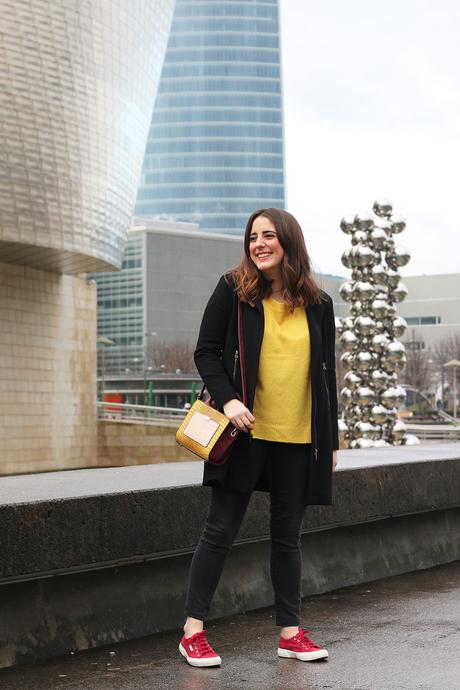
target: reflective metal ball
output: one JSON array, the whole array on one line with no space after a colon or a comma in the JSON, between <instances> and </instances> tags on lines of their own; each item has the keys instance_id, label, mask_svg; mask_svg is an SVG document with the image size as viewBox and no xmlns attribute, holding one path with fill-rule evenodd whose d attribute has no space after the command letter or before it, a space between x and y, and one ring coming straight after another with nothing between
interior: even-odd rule
<instances>
[{"instance_id":1,"label":"reflective metal ball","mask_svg":"<svg viewBox=\"0 0 460 690\"><path fill-rule=\"evenodd\" d=\"M352 297L352 291L354 283L353 281L347 281L343 283L342 283L339 288L339 293L343 300L346 301L351 301Z\"/></svg>"},{"instance_id":2,"label":"reflective metal ball","mask_svg":"<svg viewBox=\"0 0 460 690\"><path fill-rule=\"evenodd\" d=\"M386 280L386 269L383 265L379 263L372 267L372 276L376 283L384 284Z\"/></svg>"},{"instance_id":3,"label":"reflective metal ball","mask_svg":"<svg viewBox=\"0 0 460 690\"><path fill-rule=\"evenodd\" d=\"M390 342L389 338L385 334L381 333L382 334L377 334L372 337L371 344L374 351L378 353L384 353L387 349Z\"/></svg>"},{"instance_id":4,"label":"reflective metal ball","mask_svg":"<svg viewBox=\"0 0 460 690\"><path fill-rule=\"evenodd\" d=\"M354 362L354 356L351 352L345 352L341 355L340 360L343 368L347 371L351 370Z\"/></svg>"},{"instance_id":5,"label":"reflective metal ball","mask_svg":"<svg viewBox=\"0 0 460 690\"><path fill-rule=\"evenodd\" d=\"M354 332L350 330L345 330L342 334L339 340L342 345L346 351L350 352L354 350L359 340L357 336Z\"/></svg>"},{"instance_id":6,"label":"reflective metal ball","mask_svg":"<svg viewBox=\"0 0 460 690\"><path fill-rule=\"evenodd\" d=\"M385 283L391 288L395 289L398 285L400 281L401 277L400 274L395 271L391 269L390 269L386 271L385 276Z\"/></svg>"},{"instance_id":7,"label":"reflective metal ball","mask_svg":"<svg viewBox=\"0 0 460 690\"><path fill-rule=\"evenodd\" d=\"M381 228L376 227L372 231L369 238L369 244L372 249L380 251L386 249L388 241L388 236L386 232Z\"/></svg>"},{"instance_id":8,"label":"reflective metal ball","mask_svg":"<svg viewBox=\"0 0 460 690\"><path fill-rule=\"evenodd\" d=\"M389 266L393 269L404 266L409 263L411 257L409 251L403 247L399 245L394 247L390 254L386 254L386 260Z\"/></svg>"},{"instance_id":9,"label":"reflective metal ball","mask_svg":"<svg viewBox=\"0 0 460 690\"><path fill-rule=\"evenodd\" d=\"M354 361L356 368L360 371L364 371L369 369L373 366L374 360L373 355L369 352L364 352L362 351L357 353L354 357ZM347 352L343 354L348 354Z\"/></svg>"},{"instance_id":10,"label":"reflective metal ball","mask_svg":"<svg viewBox=\"0 0 460 690\"><path fill-rule=\"evenodd\" d=\"M373 440L369 438L357 438L355 447L363 449L372 448L375 444L374 440Z\"/></svg>"},{"instance_id":11,"label":"reflective metal ball","mask_svg":"<svg viewBox=\"0 0 460 690\"><path fill-rule=\"evenodd\" d=\"M355 319L354 324L354 328L357 333L363 336L370 334L374 331L375 326L375 322L372 318L365 316L360 316Z\"/></svg>"},{"instance_id":12,"label":"reflective metal ball","mask_svg":"<svg viewBox=\"0 0 460 690\"><path fill-rule=\"evenodd\" d=\"M407 295L408 294L408 290L406 286L400 281L395 289L394 288L391 294L393 301L398 302L398 303L403 301Z\"/></svg>"},{"instance_id":13,"label":"reflective metal ball","mask_svg":"<svg viewBox=\"0 0 460 690\"><path fill-rule=\"evenodd\" d=\"M389 218L391 215L393 210L393 206L390 200L385 198L374 201L373 210L376 215L380 217Z\"/></svg>"},{"instance_id":14,"label":"reflective metal ball","mask_svg":"<svg viewBox=\"0 0 460 690\"><path fill-rule=\"evenodd\" d=\"M369 405L374 402L375 398L375 392L370 387L362 386L357 389L357 398L358 404L364 406Z\"/></svg>"},{"instance_id":15,"label":"reflective metal ball","mask_svg":"<svg viewBox=\"0 0 460 690\"><path fill-rule=\"evenodd\" d=\"M354 220L354 224L357 229L367 231L371 230L374 226L374 219L371 213L365 212L361 212L356 214Z\"/></svg>"},{"instance_id":16,"label":"reflective metal ball","mask_svg":"<svg viewBox=\"0 0 460 690\"><path fill-rule=\"evenodd\" d=\"M386 408L380 404L376 404L371 409L371 420L377 424L383 424L388 417L388 413Z\"/></svg>"},{"instance_id":17,"label":"reflective metal ball","mask_svg":"<svg viewBox=\"0 0 460 690\"><path fill-rule=\"evenodd\" d=\"M363 267L366 266L372 266L376 264L379 260L379 256L368 246L359 245L352 248L352 259L355 263L355 265Z\"/></svg>"},{"instance_id":18,"label":"reflective metal ball","mask_svg":"<svg viewBox=\"0 0 460 690\"><path fill-rule=\"evenodd\" d=\"M363 302L370 301L368 300L372 299L376 291L376 289L370 282L358 281L353 285L352 292L353 299Z\"/></svg>"},{"instance_id":19,"label":"reflective metal ball","mask_svg":"<svg viewBox=\"0 0 460 690\"><path fill-rule=\"evenodd\" d=\"M373 316L378 319L384 319L388 314L389 310L389 306L386 300L378 299L374 299L371 304L371 308Z\"/></svg>"},{"instance_id":20,"label":"reflective metal ball","mask_svg":"<svg viewBox=\"0 0 460 690\"><path fill-rule=\"evenodd\" d=\"M345 387L340 391L340 397L342 398L344 402L350 401L353 399L353 395L352 391L349 388Z\"/></svg>"},{"instance_id":21,"label":"reflective metal ball","mask_svg":"<svg viewBox=\"0 0 460 690\"><path fill-rule=\"evenodd\" d=\"M397 214L393 214L391 217L392 225L392 232L396 234L402 233L406 226L406 222L404 218L401 216Z\"/></svg>"},{"instance_id":22,"label":"reflective metal ball","mask_svg":"<svg viewBox=\"0 0 460 690\"><path fill-rule=\"evenodd\" d=\"M387 354L386 356L389 361L398 362L402 360L405 352L405 346L399 341L396 340L389 343L387 349Z\"/></svg>"},{"instance_id":23,"label":"reflective metal ball","mask_svg":"<svg viewBox=\"0 0 460 690\"><path fill-rule=\"evenodd\" d=\"M407 328L407 323L403 317L397 317L392 319L392 326L393 332L396 337L399 337L403 335Z\"/></svg>"},{"instance_id":24,"label":"reflective metal ball","mask_svg":"<svg viewBox=\"0 0 460 690\"><path fill-rule=\"evenodd\" d=\"M419 445L420 443L420 439L416 436L412 434L406 434L403 440L405 445Z\"/></svg>"},{"instance_id":25,"label":"reflective metal ball","mask_svg":"<svg viewBox=\"0 0 460 690\"><path fill-rule=\"evenodd\" d=\"M388 376L386 372L379 369L375 369L371 374L371 382L374 388L378 390L382 390L387 386Z\"/></svg>"},{"instance_id":26,"label":"reflective metal ball","mask_svg":"<svg viewBox=\"0 0 460 690\"><path fill-rule=\"evenodd\" d=\"M353 389L357 388L358 386L362 384L362 376L358 376L355 372L351 371L346 373L344 377L344 381L346 384L348 388Z\"/></svg>"},{"instance_id":27,"label":"reflective metal ball","mask_svg":"<svg viewBox=\"0 0 460 690\"><path fill-rule=\"evenodd\" d=\"M351 241L352 245L365 244L367 241L367 233L362 230L356 230L352 237Z\"/></svg>"},{"instance_id":28,"label":"reflective metal ball","mask_svg":"<svg viewBox=\"0 0 460 690\"><path fill-rule=\"evenodd\" d=\"M340 227L342 231L346 234L351 234L353 233L355 229L354 224L354 216L350 215L343 217L340 223Z\"/></svg>"},{"instance_id":29,"label":"reflective metal ball","mask_svg":"<svg viewBox=\"0 0 460 690\"><path fill-rule=\"evenodd\" d=\"M395 387L391 387L386 390L382 392L380 396L381 402L388 410L394 407L398 404L398 393Z\"/></svg>"},{"instance_id":30,"label":"reflective metal ball","mask_svg":"<svg viewBox=\"0 0 460 690\"><path fill-rule=\"evenodd\" d=\"M359 300L357 301L353 301L350 306L350 313L355 317L356 317L362 313L363 306L361 302Z\"/></svg>"},{"instance_id":31,"label":"reflective metal ball","mask_svg":"<svg viewBox=\"0 0 460 690\"><path fill-rule=\"evenodd\" d=\"M352 268L351 257L351 249L348 249L343 252L341 259L342 264L346 267L348 268Z\"/></svg>"}]
</instances>

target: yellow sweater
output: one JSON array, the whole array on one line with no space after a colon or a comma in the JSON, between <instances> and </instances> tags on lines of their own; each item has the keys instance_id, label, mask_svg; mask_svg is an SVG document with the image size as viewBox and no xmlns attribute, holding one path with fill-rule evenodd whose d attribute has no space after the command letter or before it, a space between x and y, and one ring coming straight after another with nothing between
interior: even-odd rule
<instances>
[{"instance_id":1,"label":"yellow sweater","mask_svg":"<svg viewBox=\"0 0 460 690\"><path fill-rule=\"evenodd\" d=\"M295 443L311 443L311 410L312 400L310 370L310 341L308 323L304 307L297 307L291 315L287 306L270 297L263 300L265 326L260 355L258 375L253 410L255 420L251 437L265 440Z\"/></svg>"}]
</instances>

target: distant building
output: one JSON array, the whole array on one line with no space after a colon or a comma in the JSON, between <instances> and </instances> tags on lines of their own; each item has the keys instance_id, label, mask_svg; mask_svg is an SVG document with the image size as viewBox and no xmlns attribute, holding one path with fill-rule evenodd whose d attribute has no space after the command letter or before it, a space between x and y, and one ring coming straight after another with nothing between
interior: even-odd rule
<instances>
[{"instance_id":1,"label":"distant building","mask_svg":"<svg viewBox=\"0 0 460 690\"><path fill-rule=\"evenodd\" d=\"M239 262L243 249L242 238L201 232L196 224L136 218L129 234L121 272L92 274L97 283L98 317L98 336L103 336L113 341L115 345L103 345L105 370L108 375L112 373L139 372L148 367L158 370L161 366L156 353L160 344L187 344L194 347L203 310L212 290L223 271Z\"/></svg>"},{"instance_id":2,"label":"distant building","mask_svg":"<svg viewBox=\"0 0 460 690\"><path fill-rule=\"evenodd\" d=\"M204 308L219 278L225 270L238 264L244 251L242 237L203 232L196 224L175 222L136 217L130 230L121 272L93 274L97 284L98 314L98 335L111 339L115 345L101 345L99 349L103 349L106 375L142 374L144 370L163 373L158 353L161 346L187 345L194 349ZM460 273L451 275L402 277L410 292L405 300L397 305L398 313L408 321L408 328L401 340L421 343L420 347L428 347L449 333L460 333ZM347 278L325 274L317 276L320 285L333 297L336 316L349 315L349 304L342 302L338 288Z\"/></svg>"},{"instance_id":3,"label":"distant building","mask_svg":"<svg viewBox=\"0 0 460 690\"><path fill-rule=\"evenodd\" d=\"M283 117L280 60L280 36L278 0L191 0L176 0L175 9L146 151L135 213L139 216L173 217L177 220L199 223L200 231L241 235L251 211L261 207L284 207Z\"/></svg>"},{"instance_id":4,"label":"distant building","mask_svg":"<svg viewBox=\"0 0 460 690\"><path fill-rule=\"evenodd\" d=\"M400 340L407 345L410 341L414 349L426 349L434 345L445 337L454 334L460 334L460 272L459 273L442 274L411 276L402 276L402 280L408 289L408 294L404 301L396 305L398 314L407 321L408 328ZM323 277L325 288L333 297L337 316L349 316L349 303L343 302L339 292L339 287L348 278L337 276L333 277Z\"/></svg>"}]
</instances>

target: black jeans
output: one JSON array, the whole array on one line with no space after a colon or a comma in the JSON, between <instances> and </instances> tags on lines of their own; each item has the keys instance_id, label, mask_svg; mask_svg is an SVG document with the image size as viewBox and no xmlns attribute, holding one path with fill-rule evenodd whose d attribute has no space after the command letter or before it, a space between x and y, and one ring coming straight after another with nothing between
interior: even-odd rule
<instances>
[{"instance_id":1,"label":"black jeans","mask_svg":"<svg viewBox=\"0 0 460 690\"><path fill-rule=\"evenodd\" d=\"M258 445L257 451L262 453L270 481L270 524L271 546L270 567L271 579L275 597L276 625L285 627L299 625L300 609L302 564L300 542L300 530L305 507L304 498L311 458L311 444L297 444L266 441L254 439L250 442ZM219 581L226 557L240 528L252 491L244 493L213 485L210 507L202 534L191 563L185 611L186 615L203 621L207 618L212 598Z\"/></svg>"}]
</instances>

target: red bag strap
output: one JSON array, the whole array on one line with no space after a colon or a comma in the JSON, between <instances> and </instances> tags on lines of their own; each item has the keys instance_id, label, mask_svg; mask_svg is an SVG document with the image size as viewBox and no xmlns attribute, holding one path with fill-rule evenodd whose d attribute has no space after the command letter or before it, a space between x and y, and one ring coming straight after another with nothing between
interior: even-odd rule
<instances>
[{"instance_id":1,"label":"red bag strap","mask_svg":"<svg viewBox=\"0 0 460 690\"><path fill-rule=\"evenodd\" d=\"M242 302L238 299L238 339L239 355L243 397L243 404L247 406L246 377L246 373L244 359L243 323L243 309ZM198 396L198 400L202 400L206 386L203 382L202 388Z\"/></svg>"},{"instance_id":2,"label":"red bag strap","mask_svg":"<svg viewBox=\"0 0 460 690\"><path fill-rule=\"evenodd\" d=\"M247 406L246 377L245 362L244 350L243 329L243 309L242 302L238 299L238 338L240 361L240 367L242 384L243 402L244 405Z\"/></svg>"}]
</instances>

